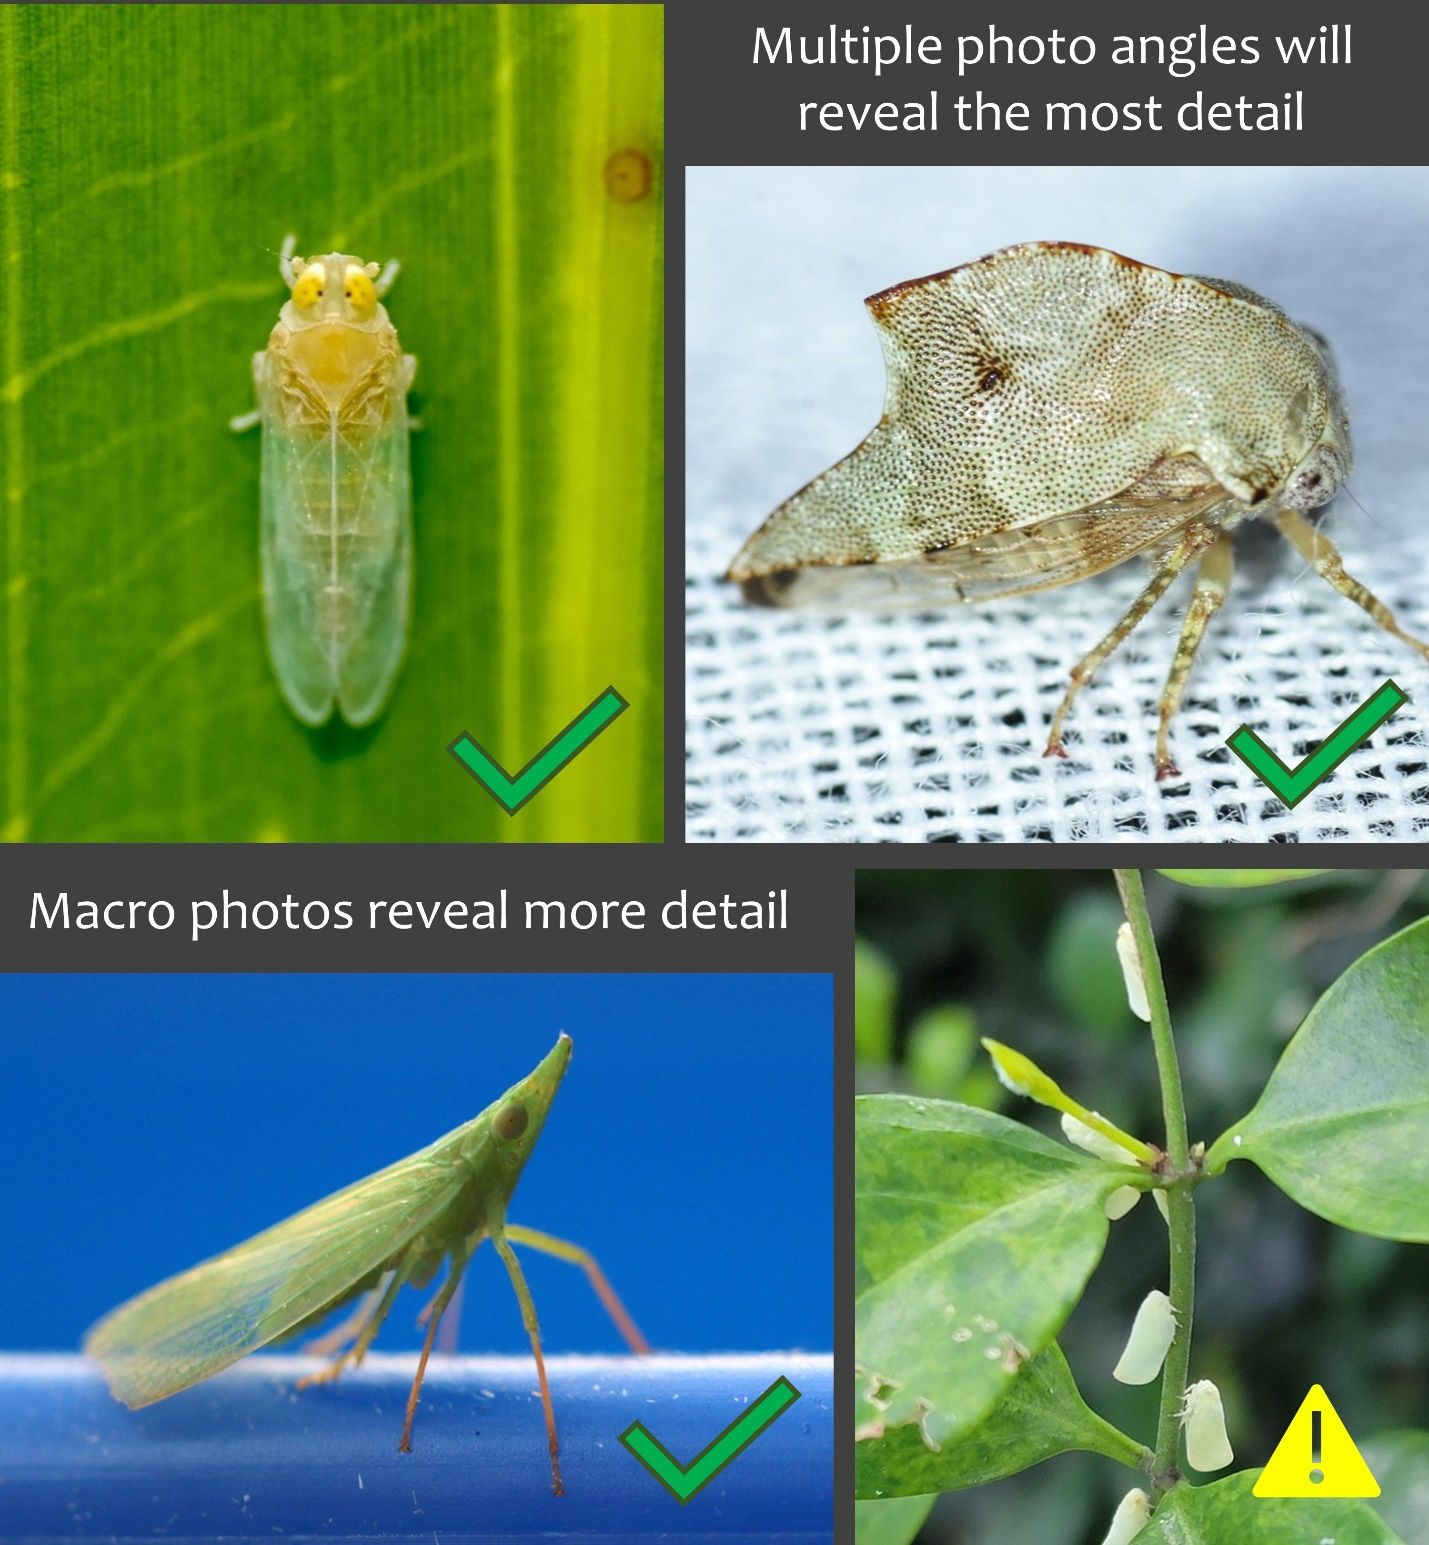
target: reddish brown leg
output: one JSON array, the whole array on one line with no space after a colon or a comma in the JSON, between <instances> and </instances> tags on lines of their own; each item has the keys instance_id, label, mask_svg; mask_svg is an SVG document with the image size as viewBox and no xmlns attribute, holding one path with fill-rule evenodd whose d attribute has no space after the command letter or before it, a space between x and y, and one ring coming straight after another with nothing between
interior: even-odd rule
<instances>
[{"instance_id":1,"label":"reddish brown leg","mask_svg":"<svg viewBox=\"0 0 1429 1545\"><path fill-rule=\"evenodd\" d=\"M518 1261L502 1231L492 1235L494 1245L507 1269L520 1305L523 1322L528 1334L536 1366L547 1431L554 1494L561 1497L564 1493L559 1463L559 1445L550 1391L544 1362L539 1325L533 1300Z\"/></svg>"},{"instance_id":2,"label":"reddish brown leg","mask_svg":"<svg viewBox=\"0 0 1429 1545\"><path fill-rule=\"evenodd\" d=\"M415 1376L408 1399L403 1429L398 1452L411 1453L411 1434L419 1401L421 1387L439 1323L447 1305L459 1286L467 1258L453 1255L447 1281L429 1307L426 1333Z\"/></svg>"},{"instance_id":3,"label":"reddish brown leg","mask_svg":"<svg viewBox=\"0 0 1429 1545\"><path fill-rule=\"evenodd\" d=\"M650 1355L651 1348L621 1301L593 1255L581 1246L543 1232L515 1225L508 1225L505 1232L508 1239L578 1265L584 1270L595 1292L632 1351L638 1355Z\"/></svg>"}]
</instances>

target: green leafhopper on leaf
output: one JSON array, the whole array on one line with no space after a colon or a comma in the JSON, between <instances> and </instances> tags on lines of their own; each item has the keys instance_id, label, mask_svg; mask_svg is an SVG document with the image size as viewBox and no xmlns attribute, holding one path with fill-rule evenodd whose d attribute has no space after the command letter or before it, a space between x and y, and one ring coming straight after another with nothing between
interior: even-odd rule
<instances>
[{"instance_id":1,"label":"green leafhopper on leaf","mask_svg":"<svg viewBox=\"0 0 1429 1545\"><path fill-rule=\"evenodd\" d=\"M269 653L284 697L299 721L317 727L337 713L354 727L376 720L390 694L405 650L411 583L411 512L407 399L418 361L403 353L382 299L398 275L395 260L382 269L349 254L329 253L306 260L294 255L295 236L284 241L279 269L291 292L263 350L252 357L257 410L232 422L236 430L262 424L261 542L264 607Z\"/></svg>"},{"instance_id":2,"label":"green leafhopper on leaf","mask_svg":"<svg viewBox=\"0 0 1429 1545\"><path fill-rule=\"evenodd\" d=\"M356 1313L326 1340L328 1351L350 1343L330 1366L302 1383L324 1382L361 1363L403 1284L426 1286L447 1258L448 1276L425 1313L426 1331L398 1448L408 1453L420 1389L439 1323L480 1240L489 1236L511 1279L535 1360L548 1437L554 1492L562 1495L557 1435L535 1307L511 1243L528 1245L580 1265L634 1352L645 1353L648 1346L592 1256L579 1246L507 1222L507 1208L569 1062L571 1040L564 1033L533 1071L472 1120L425 1148L122 1305L90 1330L83 1349L100 1363L115 1397L135 1409L156 1402L209 1378L246 1355L313 1326L338 1306L362 1296Z\"/></svg>"}]
</instances>

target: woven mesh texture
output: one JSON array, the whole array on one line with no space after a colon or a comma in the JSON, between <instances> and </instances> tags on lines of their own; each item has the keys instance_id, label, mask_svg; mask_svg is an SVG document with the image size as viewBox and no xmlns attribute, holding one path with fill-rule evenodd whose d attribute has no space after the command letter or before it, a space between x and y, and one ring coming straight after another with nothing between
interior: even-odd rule
<instances>
[{"instance_id":1,"label":"woven mesh texture","mask_svg":"<svg viewBox=\"0 0 1429 1545\"><path fill-rule=\"evenodd\" d=\"M1237 538L1237 580L1200 653L1172 743L1183 777L1157 785L1152 767L1156 706L1190 583L1185 576L1082 693L1068 723L1068 761L1043 759L1047 723L1074 661L1106 632L1146 578L1140 561L1088 582L1034 596L929 613L781 612L750 608L717 575L767 510L859 440L880 411L882 368L860 297L882 286L1029 237L1098 241L1150 262L1240 279L1330 335L1340 356L1357 441L1358 474L1324 520L1351 572L1379 593L1410 630L1429 635L1429 479L1424 470L1426 286L1421 259L1398 245L1413 233L1422 253L1429 181L1420 169L1181 169L1173 190L1152 169L702 170L690 172L687 675L687 836L712 841L1411 841L1429 837L1429 749L1413 700L1294 809L1286 809L1222 743L1243 722L1293 765L1389 676L1419 701L1429 701L1429 664L1334 592L1275 534L1254 526ZM1187 197L1237 217L1279 210L1281 222L1254 250L1188 228ZM1318 243L1309 232L1328 205L1346 216Z\"/></svg>"}]
</instances>

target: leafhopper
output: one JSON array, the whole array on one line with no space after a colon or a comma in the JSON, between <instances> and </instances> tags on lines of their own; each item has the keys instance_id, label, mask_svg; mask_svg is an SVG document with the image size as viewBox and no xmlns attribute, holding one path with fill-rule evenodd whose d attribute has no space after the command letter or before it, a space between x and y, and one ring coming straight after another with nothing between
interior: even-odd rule
<instances>
[{"instance_id":1,"label":"leafhopper","mask_svg":"<svg viewBox=\"0 0 1429 1545\"><path fill-rule=\"evenodd\" d=\"M510 1277L533 1352L545 1419L554 1493L562 1495L558 1440L535 1306L512 1244L526 1245L581 1266L634 1353L650 1349L590 1252L569 1242L507 1222L507 1208L569 1062L571 1041L564 1033L533 1071L473 1119L425 1148L184 1273L165 1281L111 1312L89 1331L83 1349L100 1363L114 1396L134 1410L190 1388L252 1352L307 1330L340 1306L361 1298L355 1312L317 1346L325 1353L340 1353L326 1368L304 1379L299 1387L334 1380L347 1368L360 1365L403 1285L426 1286L447 1260L447 1277L423 1314L427 1329L406 1409L399 1450L408 1453L420 1390L439 1324L480 1241L489 1237Z\"/></svg>"},{"instance_id":2,"label":"leafhopper","mask_svg":"<svg viewBox=\"0 0 1429 1545\"><path fill-rule=\"evenodd\" d=\"M1036 242L1000 250L975 262L882 291L866 301L881 340L887 377L884 415L860 446L780 505L741 549L727 573L752 600L775 605L943 605L1031 593L1080 581L1140 554L1150 561L1150 581L1108 634L1077 663L1051 722L1045 755L1064 756L1063 725L1077 693L1188 565L1196 564L1195 585L1158 707L1157 777L1173 775L1169 732L1207 625L1226 597L1232 574L1231 530L1244 519L1267 517L1325 580L1426 658L1429 646L1402 629L1387 606L1345 571L1339 552L1304 516L1338 491L1353 466L1349 422L1329 344L1269 301L1236 283L1173 273L1081 244Z\"/></svg>"},{"instance_id":3,"label":"leafhopper","mask_svg":"<svg viewBox=\"0 0 1429 1545\"><path fill-rule=\"evenodd\" d=\"M407 399L418 361L403 352L382 300L397 276L398 262L380 268L351 255L330 252L307 260L294 255L295 237L289 236L282 246L279 270L291 293L264 349L251 360L258 408L231 423L237 431L262 423L260 542L266 631L270 656L284 698L301 723L318 727L337 713L353 727L375 721L391 693L405 649L411 588L411 498Z\"/></svg>"}]
</instances>

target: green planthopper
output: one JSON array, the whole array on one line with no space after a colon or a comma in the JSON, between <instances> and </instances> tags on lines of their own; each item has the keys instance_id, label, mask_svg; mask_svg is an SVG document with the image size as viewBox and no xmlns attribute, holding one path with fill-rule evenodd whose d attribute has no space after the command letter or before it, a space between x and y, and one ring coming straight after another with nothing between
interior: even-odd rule
<instances>
[{"instance_id":1,"label":"green planthopper","mask_svg":"<svg viewBox=\"0 0 1429 1545\"><path fill-rule=\"evenodd\" d=\"M490 1238L511 1279L534 1356L545 1417L554 1492L562 1495L558 1441L535 1306L512 1244L526 1245L580 1265L634 1353L650 1349L589 1251L563 1240L506 1222L507 1208L569 1062L571 1041L564 1033L533 1071L474 1118L426 1148L308 1207L285 1221L142 1294L108 1314L87 1335L83 1349L100 1363L115 1397L134 1409L151 1404L214 1376L246 1355L315 1326L331 1311L360 1297L354 1313L313 1348L337 1358L299 1386L335 1380L346 1367L360 1365L403 1285L426 1286L448 1259L447 1278L424 1312L425 1338L409 1397L399 1447L409 1453L419 1394L438 1326L480 1241Z\"/></svg>"}]
</instances>

